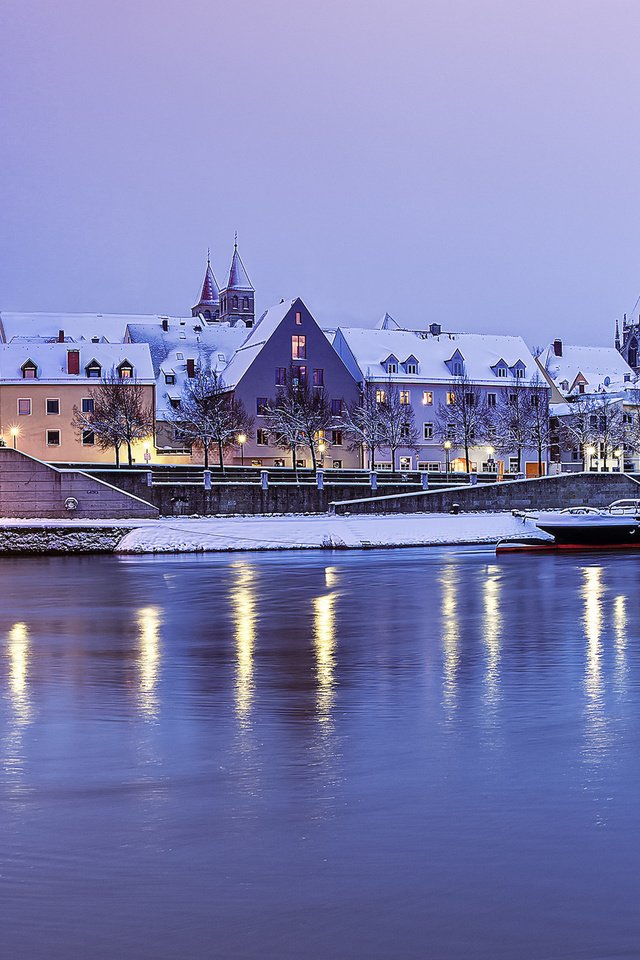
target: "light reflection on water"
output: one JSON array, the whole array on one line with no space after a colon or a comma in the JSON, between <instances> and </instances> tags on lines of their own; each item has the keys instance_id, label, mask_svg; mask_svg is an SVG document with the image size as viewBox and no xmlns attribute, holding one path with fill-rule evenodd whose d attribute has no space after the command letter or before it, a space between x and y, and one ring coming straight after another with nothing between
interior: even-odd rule
<instances>
[{"instance_id":1,"label":"light reflection on water","mask_svg":"<svg viewBox=\"0 0 640 960\"><path fill-rule=\"evenodd\" d=\"M640 786L640 661L633 634L638 612L636 557L517 557L498 562L489 552L411 550L392 552L244 555L173 559L4 562L4 590L12 605L0 613L0 807L0 891L4 912L3 947L10 955L68 960L80 941L95 960L124 956L155 960L217 956L348 960L508 958L632 956L640 938L637 809Z\"/></svg>"}]
</instances>

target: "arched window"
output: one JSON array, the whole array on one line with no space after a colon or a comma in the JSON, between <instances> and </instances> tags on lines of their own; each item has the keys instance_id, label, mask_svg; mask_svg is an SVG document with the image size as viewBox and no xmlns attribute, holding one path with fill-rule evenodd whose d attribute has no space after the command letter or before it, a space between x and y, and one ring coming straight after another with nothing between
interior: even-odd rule
<instances>
[{"instance_id":1,"label":"arched window","mask_svg":"<svg viewBox=\"0 0 640 960\"><path fill-rule=\"evenodd\" d=\"M243 301L243 308L244 310L248 310L250 309L249 302L249 298L244 296Z\"/></svg>"},{"instance_id":2,"label":"arched window","mask_svg":"<svg viewBox=\"0 0 640 960\"><path fill-rule=\"evenodd\" d=\"M628 364L633 368L637 367L638 363L638 343L635 337L629 342L628 355Z\"/></svg>"},{"instance_id":3,"label":"arched window","mask_svg":"<svg viewBox=\"0 0 640 960\"><path fill-rule=\"evenodd\" d=\"M232 304L234 309L238 309L238 303L239 303L237 294L233 296Z\"/></svg>"}]
</instances>

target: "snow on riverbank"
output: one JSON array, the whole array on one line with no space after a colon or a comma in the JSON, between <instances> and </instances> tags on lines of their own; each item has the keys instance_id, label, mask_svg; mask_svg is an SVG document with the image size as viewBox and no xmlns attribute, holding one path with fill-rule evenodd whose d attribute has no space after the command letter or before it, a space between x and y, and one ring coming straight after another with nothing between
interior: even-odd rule
<instances>
[{"instance_id":1,"label":"snow on riverbank","mask_svg":"<svg viewBox=\"0 0 640 960\"><path fill-rule=\"evenodd\" d=\"M203 519L171 518L142 522L122 539L116 550L122 553L157 553L241 550L384 547L427 545L494 543L504 537L540 535L534 525L505 513L457 515L422 514L347 517L330 515L259 517L215 517Z\"/></svg>"}]
</instances>

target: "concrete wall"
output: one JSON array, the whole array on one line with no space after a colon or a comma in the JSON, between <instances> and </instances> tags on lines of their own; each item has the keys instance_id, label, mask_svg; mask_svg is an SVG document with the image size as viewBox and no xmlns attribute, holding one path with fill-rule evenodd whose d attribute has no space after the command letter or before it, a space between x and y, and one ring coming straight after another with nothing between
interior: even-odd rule
<instances>
[{"instance_id":1,"label":"concrete wall","mask_svg":"<svg viewBox=\"0 0 640 960\"><path fill-rule=\"evenodd\" d=\"M331 508L336 514L378 513L449 512L455 502L466 512L554 509L582 505L603 507L618 499L629 498L640 498L640 483L625 474L578 473L527 480L510 481L488 485L466 486L440 491L389 496L339 502L337 497Z\"/></svg>"},{"instance_id":2,"label":"concrete wall","mask_svg":"<svg viewBox=\"0 0 640 960\"><path fill-rule=\"evenodd\" d=\"M271 485L265 492L258 484L242 483L214 484L211 491L206 491L202 485L174 484L146 486L146 472L125 471L118 473L104 471L106 480L158 507L161 516L237 514L318 513L327 512L332 501L366 497L368 488L360 485L331 485L321 491L311 484L285 484ZM383 488L386 492L398 494L407 490L406 485L399 484Z\"/></svg>"},{"instance_id":3,"label":"concrete wall","mask_svg":"<svg viewBox=\"0 0 640 960\"><path fill-rule=\"evenodd\" d=\"M158 514L157 508L141 499L78 471L61 471L11 448L0 447L0 517L41 518L65 518L76 517L84 519L111 518L155 518ZM78 508L70 512L65 506L66 498L75 498L78 502Z\"/></svg>"}]
</instances>

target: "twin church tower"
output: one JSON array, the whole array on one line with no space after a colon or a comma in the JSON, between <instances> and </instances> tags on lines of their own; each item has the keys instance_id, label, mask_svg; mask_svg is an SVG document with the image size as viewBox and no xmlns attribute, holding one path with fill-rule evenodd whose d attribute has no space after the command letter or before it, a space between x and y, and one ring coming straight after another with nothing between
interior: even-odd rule
<instances>
[{"instance_id":1,"label":"twin church tower","mask_svg":"<svg viewBox=\"0 0 640 960\"><path fill-rule=\"evenodd\" d=\"M208 253L205 275L199 301L192 309L192 317L200 317L209 322L227 322L233 326L241 321L248 327L253 326L255 319L255 292L239 253L236 240L231 263L226 284L221 290L213 271Z\"/></svg>"}]
</instances>

